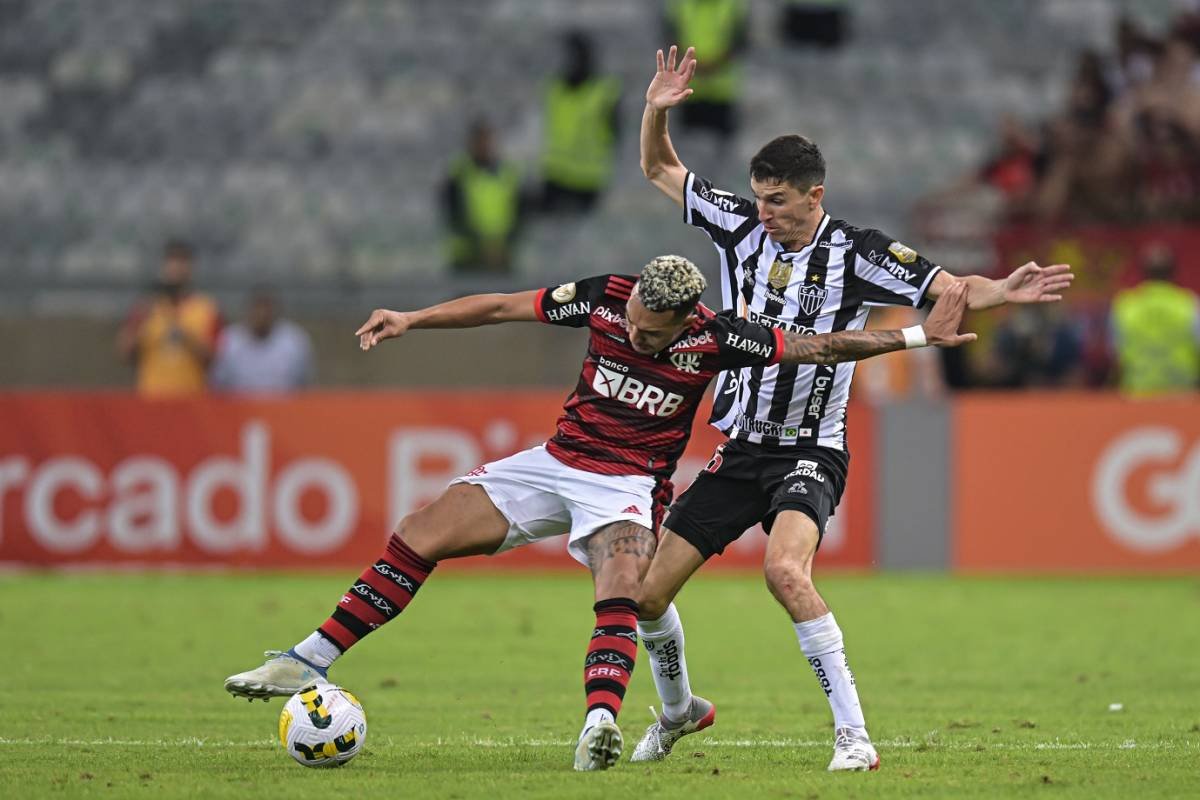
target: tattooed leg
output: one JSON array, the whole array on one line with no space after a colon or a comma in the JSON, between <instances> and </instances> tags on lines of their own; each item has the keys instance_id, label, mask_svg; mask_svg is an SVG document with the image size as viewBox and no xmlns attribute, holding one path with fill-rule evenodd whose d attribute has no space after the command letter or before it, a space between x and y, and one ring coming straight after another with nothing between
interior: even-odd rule
<instances>
[{"instance_id":1,"label":"tattooed leg","mask_svg":"<svg viewBox=\"0 0 1200 800\"><path fill-rule=\"evenodd\" d=\"M651 531L632 521L621 521L605 527L588 537L586 549L595 584L595 619L584 662L585 718L576 752L575 769L580 770L604 769L615 764L621 753L622 737L616 722L637 656L637 601L641 581L647 571L656 547L656 539Z\"/></svg>"},{"instance_id":2,"label":"tattooed leg","mask_svg":"<svg viewBox=\"0 0 1200 800\"><path fill-rule=\"evenodd\" d=\"M616 597L637 598L640 593L640 585L647 572L656 548L656 538L650 530L632 521L621 521L606 526L589 537L586 547L595 586L595 597L597 601Z\"/></svg>"}]
</instances>

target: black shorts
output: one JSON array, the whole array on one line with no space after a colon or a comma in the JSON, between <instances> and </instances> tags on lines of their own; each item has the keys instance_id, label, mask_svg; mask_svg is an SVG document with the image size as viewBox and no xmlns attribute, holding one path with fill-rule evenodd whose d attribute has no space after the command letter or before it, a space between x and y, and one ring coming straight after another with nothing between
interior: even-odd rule
<instances>
[{"instance_id":1,"label":"black shorts","mask_svg":"<svg viewBox=\"0 0 1200 800\"><path fill-rule=\"evenodd\" d=\"M712 459L690 487L674 503L664 525L697 548L705 559L719 553L759 521L769 534L776 515L783 510L797 510L811 517L823 538L828 519L838 504L844 490L849 460L847 453L829 448L812 446L769 448L736 440L727 440L718 447Z\"/></svg>"}]
</instances>

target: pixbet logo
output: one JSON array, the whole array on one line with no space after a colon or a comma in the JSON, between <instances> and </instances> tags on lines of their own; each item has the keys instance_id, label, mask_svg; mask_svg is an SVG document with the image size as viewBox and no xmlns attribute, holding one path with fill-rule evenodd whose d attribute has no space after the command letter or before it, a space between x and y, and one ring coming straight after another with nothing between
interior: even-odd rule
<instances>
[{"instance_id":1,"label":"pixbet logo","mask_svg":"<svg viewBox=\"0 0 1200 800\"><path fill-rule=\"evenodd\" d=\"M1158 553L1177 547L1193 536L1200 538L1200 440L1194 442L1188 452L1184 437L1177 430L1163 427L1141 427L1126 433L1110 444L1100 456L1092 480L1092 500L1101 523L1114 538L1132 549L1148 553ZM1147 480L1146 491L1150 501L1160 507L1158 512L1136 507L1129 496L1128 485L1135 471L1148 467L1154 470Z\"/></svg>"}]
</instances>

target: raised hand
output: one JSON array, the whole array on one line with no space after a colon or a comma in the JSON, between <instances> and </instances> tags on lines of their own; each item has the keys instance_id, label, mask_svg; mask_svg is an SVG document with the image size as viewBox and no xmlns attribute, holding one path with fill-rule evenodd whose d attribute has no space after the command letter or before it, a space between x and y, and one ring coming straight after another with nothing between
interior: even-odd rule
<instances>
[{"instance_id":1,"label":"raised hand","mask_svg":"<svg viewBox=\"0 0 1200 800\"><path fill-rule=\"evenodd\" d=\"M359 337L360 348L365 351L386 339L402 336L410 327L409 315L403 312L398 312L385 309L375 309L367 321L354 334Z\"/></svg>"},{"instance_id":2,"label":"raised hand","mask_svg":"<svg viewBox=\"0 0 1200 800\"><path fill-rule=\"evenodd\" d=\"M695 72L697 63L694 53L694 48L689 47L684 54L681 62L676 67L677 47L673 45L669 49L665 62L662 49L657 51L657 73L646 91L646 102L657 110L664 110L676 106L689 96L693 91L688 85Z\"/></svg>"},{"instance_id":3,"label":"raised hand","mask_svg":"<svg viewBox=\"0 0 1200 800\"><path fill-rule=\"evenodd\" d=\"M1071 286L1074 276L1068 264L1058 264L1047 267L1041 267L1034 262L1030 262L1017 269L1004 280L1004 301L1011 303L1036 303L1055 302L1062 299L1062 292Z\"/></svg>"},{"instance_id":4,"label":"raised hand","mask_svg":"<svg viewBox=\"0 0 1200 800\"><path fill-rule=\"evenodd\" d=\"M976 340L977 336L973 333L958 334L958 329L967 305L967 284L963 281L954 281L939 297L932 311L922 325L926 338L927 345L941 347L955 347Z\"/></svg>"}]
</instances>

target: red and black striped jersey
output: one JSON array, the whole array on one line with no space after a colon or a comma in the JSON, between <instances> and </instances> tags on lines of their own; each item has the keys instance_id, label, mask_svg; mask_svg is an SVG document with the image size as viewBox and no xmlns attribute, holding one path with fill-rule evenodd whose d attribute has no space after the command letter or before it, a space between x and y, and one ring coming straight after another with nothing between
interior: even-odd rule
<instances>
[{"instance_id":1,"label":"red and black striped jersey","mask_svg":"<svg viewBox=\"0 0 1200 800\"><path fill-rule=\"evenodd\" d=\"M578 385L567 399L554 436L547 442L547 450L562 462L579 469L600 474L642 474L668 479L687 443L698 406L711 379L722 370L778 363L783 351L783 332L753 323L728 312L716 313L700 304L691 323L669 347L653 355L639 354L632 346L627 335L626 305L638 278L626 275L603 275L538 291L534 304L540 320L549 324L590 328L590 338Z\"/></svg>"}]
</instances>

